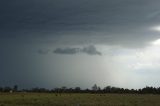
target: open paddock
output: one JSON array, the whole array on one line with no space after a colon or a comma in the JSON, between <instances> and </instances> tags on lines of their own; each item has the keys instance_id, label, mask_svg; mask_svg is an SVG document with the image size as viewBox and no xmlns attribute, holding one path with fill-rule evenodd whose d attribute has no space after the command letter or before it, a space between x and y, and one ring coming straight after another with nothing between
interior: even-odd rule
<instances>
[{"instance_id":1,"label":"open paddock","mask_svg":"<svg viewBox=\"0 0 160 106\"><path fill-rule=\"evenodd\" d=\"M49 93L0 93L0 106L160 106L160 95L144 94L143 95L137 94L95 94L83 93L85 94L79 93L66 93L61 94Z\"/></svg>"}]
</instances>

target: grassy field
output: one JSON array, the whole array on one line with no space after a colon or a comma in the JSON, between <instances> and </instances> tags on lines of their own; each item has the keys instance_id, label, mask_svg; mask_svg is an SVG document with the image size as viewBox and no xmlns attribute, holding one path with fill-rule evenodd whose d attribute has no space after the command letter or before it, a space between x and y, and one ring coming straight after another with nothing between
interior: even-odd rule
<instances>
[{"instance_id":1,"label":"grassy field","mask_svg":"<svg viewBox=\"0 0 160 106\"><path fill-rule=\"evenodd\" d=\"M0 106L160 106L160 95L152 95L146 94L148 95L129 94L62 94L57 96L56 94L52 93L49 94L45 93L11 93L13 94L7 93L0 93Z\"/></svg>"}]
</instances>

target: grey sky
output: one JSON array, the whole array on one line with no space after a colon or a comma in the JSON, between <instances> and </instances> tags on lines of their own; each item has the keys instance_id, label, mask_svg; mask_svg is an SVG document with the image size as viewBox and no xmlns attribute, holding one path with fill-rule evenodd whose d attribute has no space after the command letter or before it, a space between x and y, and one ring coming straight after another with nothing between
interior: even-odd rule
<instances>
[{"instance_id":1,"label":"grey sky","mask_svg":"<svg viewBox=\"0 0 160 106\"><path fill-rule=\"evenodd\" d=\"M150 60L153 66L157 66L154 70L159 70L159 64L158 60L152 61L159 58L156 53L159 49L158 49L160 34L159 22L160 20L160 0L79 0L23 0L0 0L0 48L1 49L0 56L0 67L1 73L0 75L1 85L12 85L16 83L23 87L42 86L46 87L67 86L76 86L89 87L95 83L104 86L108 84L125 87L133 87L135 88L147 85L153 85L158 86L155 83L158 71L153 71L153 74L148 74L152 71L148 71L142 75L136 73L144 73L144 69L148 70L152 70ZM141 82L136 85L138 81L133 79L142 79L141 81L151 78L151 80L145 83ZM77 54L79 55L65 55L67 53ZM131 80L124 82L132 76ZM53 51L59 51L55 53L54 54ZM81 80L81 76L85 77ZM85 61L86 65L82 63ZM91 74L93 78L89 77ZM55 54L59 53L64 55ZM124 70L123 72L118 69ZM82 75L86 72L85 76ZM143 67L148 67L147 69ZM122 75L118 74L122 73Z\"/></svg>"}]
</instances>

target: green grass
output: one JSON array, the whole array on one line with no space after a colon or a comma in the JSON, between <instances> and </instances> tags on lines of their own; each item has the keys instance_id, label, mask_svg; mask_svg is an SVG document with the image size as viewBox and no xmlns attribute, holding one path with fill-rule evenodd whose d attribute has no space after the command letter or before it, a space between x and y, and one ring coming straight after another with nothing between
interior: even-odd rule
<instances>
[{"instance_id":1,"label":"green grass","mask_svg":"<svg viewBox=\"0 0 160 106\"><path fill-rule=\"evenodd\" d=\"M7 93L0 93L0 106L160 106L160 95L153 95L145 94L147 95L131 94L63 94L56 96L57 95L53 93L47 94L49 93L11 93L13 94Z\"/></svg>"}]
</instances>

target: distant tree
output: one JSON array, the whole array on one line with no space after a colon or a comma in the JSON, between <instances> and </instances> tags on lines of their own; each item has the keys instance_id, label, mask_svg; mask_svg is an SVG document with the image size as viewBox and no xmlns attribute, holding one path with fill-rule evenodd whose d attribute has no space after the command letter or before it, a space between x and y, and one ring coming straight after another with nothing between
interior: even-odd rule
<instances>
[{"instance_id":1,"label":"distant tree","mask_svg":"<svg viewBox=\"0 0 160 106\"><path fill-rule=\"evenodd\" d=\"M67 88L68 87L65 86L61 87L61 92L67 92Z\"/></svg>"},{"instance_id":2,"label":"distant tree","mask_svg":"<svg viewBox=\"0 0 160 106\"><path fill-rule=\"evenodd\" d=\"M73 88L69 88L68 87L67 92L70 93L74 92L74 89Z\"/></svg>"},{"instance_id":3,"label":"distant tree","mask_svg":"<svg viewBox=\"0 0 160 106\"><path fill-rule=\"evenodd\" d=\"M31 92L39 92L39 88L37 86L36 88L32 88Z\"/></svg>"},{"instance_id":4,"label":"distant tree","mask_svg":"<svg viewBox=\"0 0 160 106\"><path fill-rule=\"evenodd\" d=\"M91 89L90 91L88 88L83 91L86 93L91 93Z\"/></svg>"},{"instance_id":5,"label":"distant tree","mask_svg":"<svg viewBox=\"0 0 160 106\"><path fill-rule=\"evenodd\" d=\"M31 92L50 92L50 90L44 88L40 88L36 87L37 88L32 88Z\"/></svg>"},{"instance_id":6,"label":"distant tree","mask_svg":"<svg viewBox=\"0 0 160 106\"><path fill-rule=\"evenodd\" d=\"M97 85L95 83L92 88L93 91L97 91L98 89Z\"/></svg>"},{"instance_id":7,"label":"distant tree","mask_svg":"<svg viewBox=\"0 0 160 106\"><path fill-rule=\"evenodd\" d=\"M81 92L81 88L79 87L75 87L74 91L75 89L75 92Z\"/></svg>"},{"instance_id":8,"label":"distant tree","mask_svg":"<svg viewBox=\"0 0 160 106\"><path fill-rule=\"evenodd\" d=\"M142 89L138 89L138 93L141 94L142 94Z\"/></svg>"},{"instance_id":9,"label":"distant tree","mask_svg":"<svg viewBox=\"0 0 160 106\"><path fill-rule=\"evenodd\" d=\"M128 89L124 89L124 93L130 93L130 90Z\"/></svg>"},{"instance_id":10,"label":"distant tree","mask_svg":"<svg viewBox=\"0 0 160 106\"><path fill-rule=\"evenodd\" d=\"M13 90L13 91L17 92L18 90L18 85L14 85Z\"/></svg>"},{"instance_id":11,"label":"distant tree","mask_svg":"<svg viewBox=\"0 0 160 106\"><path fill-rule=\"evenodd\" d=\"M108 86L104 88L104 92L106 93L110 93L111 91L111 86Z\"/></svg>"},{"instance_id":12,"label":"distant tree","mask_svg":"<svg viewBox=\"0 0 160 106\"><path fill-rule=\"evenodd\" d=\"M6 87L2 90L5 92L10 92L12 89L13 88L7 87Z\"/></svg>"},{"instance_id":13,"label":"distant tree","mask_svg":"<svg viewBox=\"0 0 160 106\"><path fill-rule=\"evenodd\" d=\"M160 87L158 88L157 89L157 93L160 94Z\"/></svg>"},{"instance_id":14,"label":"distant tree","mask_svg":"<svg viewBox=\"0 0 160 106\"><path fill-rule=\"evenodd\" d=\"M3 92L3 87L0 87L0 92Z\"/></svg>"},{"instance_id":15,"label":"distant tree","mask_svg":"<svg viewBox=\"0 0 160 106\"><path fill-rule=\"evenodd\" d=\"M101 91L101 89L99 85L97 89L99 91Z\"/></svg>"}]
</instances>

